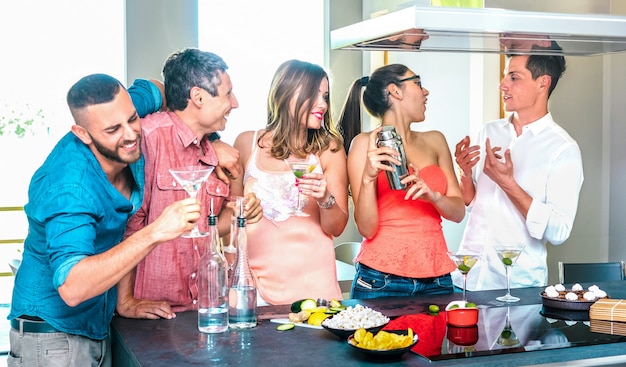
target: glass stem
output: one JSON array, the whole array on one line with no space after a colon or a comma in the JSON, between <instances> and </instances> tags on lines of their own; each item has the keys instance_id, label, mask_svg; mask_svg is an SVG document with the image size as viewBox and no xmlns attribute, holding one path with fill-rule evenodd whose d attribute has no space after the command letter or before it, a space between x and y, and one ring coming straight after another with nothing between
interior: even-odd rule
<instances>
[{"instance_id":1,"label":"glass stem","mask_svg":"<svg viewBox=\"0 0 626 367\"><path fill-rule=\"evenodd\" d=\"M507 296L510 296L510 277L509 266L505 266L505 270L507 281Z\"/></svg>"},{"instance_id":2,"label":"glass stem","mask_svg":"<svg viewBox=\"0 0 626 367\"><path fill-rule=\"evenodd\" d=\"M467 302L466 295L466 287L467 273L464 273L463 276L463 301L466 302Z\"/></svg>"},{"instance_id":3,"label":"glass stem","mask_svg":"<svg viewBox=\"0 0 626 367\"><path fill-rule=\"evenodd\" d=\"M300 190L298 187L297 203L296 211L299 212L301 211L300 204Z\"/></svg>"}]
</instances>

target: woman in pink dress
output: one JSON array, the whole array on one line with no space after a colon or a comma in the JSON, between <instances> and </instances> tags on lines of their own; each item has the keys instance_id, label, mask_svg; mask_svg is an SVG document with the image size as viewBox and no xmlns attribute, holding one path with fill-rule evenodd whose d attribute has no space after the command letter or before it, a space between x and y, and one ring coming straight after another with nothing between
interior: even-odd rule
<instances>
[{"instance_id":1,"label":"woman in pink dress","mask_svg":"<svg viewBox=\"0 0 626 367\"><path fill-rule=\"evenodd\" d=\"M351 298L363 299L376 297L450 293L454 290L449 273L456 268L449 256L441 225L441 217L458 223L464 218L465 208L454 170L452 159L445 137L438 131L417 132L410 129L411 123L424 121L428 90L422 87L420 77L403 65L393 64L378 68L371 76L362 78L354 83L339 122L346 136L346 147L350 147L348 157L348 172L351 192L355 204L354 215L357 227L364 240L355 261L357 269L351 292ZM382 126L393 126L403 142L410 173L400 182L409 186L403 190L392 190L388 184L385 172L394 170L389 164L400 164L393 149L388 147L377 147L377 135L381 127L369 132L359 134L361 123L360 108L361 90L364 86L363 101L368 112L381 120Z\"/></svg>"},{"instance_id":2,"label":"woman in pink dress","mask_svg":"<svg viewBox=\"0 0 626 367\"><path fill-rule=\"evenodd\" d=\"M247 225L249 263L257 285L260 304L286 304L305 298L342 299L336 275L333 237L342 234L348 219L347 180L346 158L342 138L331 121L329 106L329 82L327 74L320 66L297 60L291 60L282 64L275 73L268 97L268 112L266 128L259 131L247 131L238 136L234 145L239 151L241 162L245 168L243 181L235 181L232 186L233 194L254 192L261 201L264 216L258 223ZM319 162L315 169L297 179L284 160L293 156L303 158L316 158ZM293 216L294 210L298 202L307 216Z\"/></svg>"}]
</instances>

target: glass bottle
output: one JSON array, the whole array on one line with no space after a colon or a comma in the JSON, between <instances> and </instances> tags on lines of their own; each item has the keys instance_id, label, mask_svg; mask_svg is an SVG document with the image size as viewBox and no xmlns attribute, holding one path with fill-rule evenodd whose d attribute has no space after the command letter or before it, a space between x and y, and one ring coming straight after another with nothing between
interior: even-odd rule
<instances>
[{"instance_id":1,"label":"glass bottle","mask_svg":"<svg viewBox=\"0 0 626 367\"><path fill-rule=\"evenodd\" d=\"M213 205L213 199L211 199L210 210L210 214L208 218L208 236L206 237L206 253L199 259L198 300L198 328L200 332L207 333L220 333L227 330L229 321L228 316L228 292L227 261L219 249L220 243L219 235L217 227L217 218L214 214Z\"/></svg>"},{"instance_id":2,"label":"glass bottle","mask_svg":"<svg viewBox=\"0 0 626 367\"><path fill-rule=\"evenodd\" d=\"M257 323L257 292L254 279L251 272L248 261L247 244L247 234L245 228L245 220L243 206L241 201L238 219L238 228L236 240L237 258L233 272L229 294L229 327L236 329L247 329L255 327Z\"/></svg>"}]
</instances>

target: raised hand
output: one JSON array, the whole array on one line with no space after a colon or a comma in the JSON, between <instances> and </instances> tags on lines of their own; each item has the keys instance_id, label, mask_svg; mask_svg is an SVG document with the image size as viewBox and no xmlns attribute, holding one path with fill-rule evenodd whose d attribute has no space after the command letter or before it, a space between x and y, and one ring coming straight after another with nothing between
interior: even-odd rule
<instances>
[{"instance_id":1,"label":"raised hand","mask_svg":"<svg viewBox=\"0 0 626 367\"><path fill-rule=\"evenodd\" d=\"M460 142L456 144L455 151L455 160L460 169L463 176L470 177L473 168L478 162L480 158L480 150L478 145L470 146L470 140L469 136L465 136Z\"/></svg>"},{"instance_id":2,"label":"raised hand","mask_svg":"<svg viewBox=\"0 0 626 367\"><path fill-rule=\"evenodd\" d=\"M483 172L495 182L500 185L506 182L514 181L513 171L513 164L511 160L510 150L508 148L504 153L504 160L502 160L502 155L498 153L503 149L500 147L491 147L490 139L486 138L486 149L485 162Z\"/></svg>"}]
</instances>

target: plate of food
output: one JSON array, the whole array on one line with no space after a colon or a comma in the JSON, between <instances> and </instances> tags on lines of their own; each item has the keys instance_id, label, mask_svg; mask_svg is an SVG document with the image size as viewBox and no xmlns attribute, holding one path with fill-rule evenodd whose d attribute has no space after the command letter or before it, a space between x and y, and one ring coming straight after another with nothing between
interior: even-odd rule
<instances>
[{"instance_id":1,"label":"plate of food","mask_svg":"<svg viewBox=\"0 0 626 367\"><path fill-rule=\"evenodd\" d=\"M358 329L353 335L349 336L347 341L350 346L362 353L370 357L378 359L393 359L400 358L403 354L407 352L417 344L418 340L418 335L413 333L412 328L405 330L382 330L375 333L368 332L364 329Z\"/></svg>"},{"instance_id":2,"label":"plate of food","mask_svg":"<svg viewBox=\"0 0 626 367\"><path fill-rule=\"evenodd\" d=\"M581 284L575 283L571 289L566 289L561 283L553 286L548 286L541 294L543 306L557 309L579 311L588 311L593 304L599 299L608 298L608 295L596 285L592 285L585 290Z\"/></svg>"}]
</instances>

